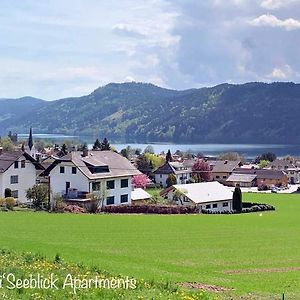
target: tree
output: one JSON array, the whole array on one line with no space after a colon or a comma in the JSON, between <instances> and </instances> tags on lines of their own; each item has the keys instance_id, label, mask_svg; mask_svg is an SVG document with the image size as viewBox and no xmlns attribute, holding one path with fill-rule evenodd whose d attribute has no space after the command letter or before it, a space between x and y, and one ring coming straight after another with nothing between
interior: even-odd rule
<instances>
[{"instance_id":1,"label":"tree","mask_svg":"<svg viewBox=\"0 0 300 300\"><path fill-rule=\"evenodd\" d=\"M140 188L145 189L149 180L147 175L146 177L146 175L145 174L137 175L133 176L132 180L132 184L134 187L135 188Z\"/></svg>"},{"instance_id":2,"label":"tree","mask_svg":"<svg viewBox=\"0 0 300 300\"><path fill-rule=\"evenodd\" d=\"M226 153L221 153L218 158L220 160L237 161L241 161L243 163L246 161L244 157L240 154L236 152L228 152Z\"/></svg>"},{"instance_id":3,"label":"tree","mask_svg":"<svg viewBox=\"0 0 300 300\"><path fill-rule=\"evenodd\" d=\"M238 211L236 212L241 212L242 210L242 193L240 188L239 185L237 185L234 191L233 196L233 210Z\"/></svg>"},{"instance_id":4,"label":"tree","mask_svg":"<svg viewBox=\"0 0 300 300\"><path fill-rule=\"evenodd\" d=\"M66 156L68 152L67 148L67 145L64 143L61 148L61 153L64 157L65 154Z\"/></svg>"},{"instance_id":5,"label":"tree","mask_svg":"<svg viewBox=\"0 0 300 300\"><path fill-rule=\"evenodd\" d=\"M101 181L97 186L95 190L93 190L92 195L92 201L90 211L94 213L99 209L102 209L103 205L104 207L104 202L107 198L109 194L109 192L105 183L105 182Z\"/></svg>"},{"instance_id":6,"label":"tree","mask_svg":"<svg viewBox=\"0 0 300 300\"><path fill-rule=\"evenodd\" d=\"M37 151L41 152L45 147L45 142L43 140L39 139L35 141L34 144L34 145L37 150Z\"/></svg>"},{"instance_id":7,"label":"tree","mask_svg":"<svg viewBox=\"0 0 300 300\"><path fill-rule=\"evenodd\" d=\"M0 140L0 146L4 149L2 150L6 151L10 152L14 150L14 145L10 138L9 137L5 137Z\"/></svg>"},{"instance_id":8,"label":"tree","mask_svg":"<svg viewBox=\"0 0 300 300\"><path fill-rule=\"evenodd\" d=\"M276 155L273 153L271 152L267 152L260 155L261 156L256 157L255 162L257 164L262 160L266 160L270 162L274 162L272 161L276 160Z\"/></svg>"},{"instance_id":9,"label":"tree","mask_svg":"<svg viewBox=\"0 0 300 300\"><path fill-rule=\"evenodd\" d=\"M192 170L194 173L194 178L195 178L197 182L206 182L211 180L211 172L209 164L203 160L198 159L194 165L193 164Z\"/></svg>"},{"instance_id":10,"label":"tree","mask_svg":"<svg viewBox=\"0 0 300 300\"><path fill-rule=\"evenodd\" d=\"M259 165L258 163L259 168L263 169L263 168L267 167L270 163L270 161L266 160L260 160Z\"/></svg>"},{"instance_id":11,"label":"tree","mask_svg":"<svg viewBox=\"0 0 300 300\"><path fill-rule=\"evenodd\" d=\"M147 153L154 154L154 152L155 154L154 149L152 145L148 145L144 150L145 155Z\"/></svg>"},{"instance_id":12,"label":"tree","mask_svg":"<svg viewBox=\"0 0 300 300\"><path fill-rule=\"evenodd\" d=\"M142 155L139 156L136 161L136 166L139 171L145 174L150 174L152 171L151 163L149 161L146 157L146 156L142 154Z\"/></svg>"},{"instance_id":13,"label":"tree","mask_svg":"<svg viewBox=\"0 0 300 300\"><path fill-rule=\"evenodd\" d=\"M173 201L175 202L179 201L181 204L182 206L183 204L183 198L187 192L187 190L183 189L175 189L175 191L173 193Z\"/></svg>"},{"instance_id":14,"label":"tree","mask_svg":"<svg viewBox=\"0 0 300 300\"><path fill-rule=\"evenodd\" d=\"M126 158L129 159L129 152L128 147L124 148L123 148L120 152L121 155Z\"/></svg>"},{"instance_id":15,"label":"tree","mask_svg":"<svg viewBox=\"0 0 300 300\"><path fill-rule=\"evenodd\" d=\"M91 148L95 151L103 149L102 148L102 146L98 138L97 138L94 143L93 147Z\"/></svg>"},{"instance_id":16,"label":"tree","mask_svg":"<svg viewBox=\"0 0 300 300\"><path fill-rule=\"evenodd\" d=\"M177 180L175 174L169 174L166 181L167 187L169 187L177 184Z\"/></svg>"},{"instance_id":17,"label":"tree","mask_svg":"<svg viewBox=\"0 0 300 300\"><path fill-rule=\"evenodd\" d=\"M39 209L43 209L45 206L46 204L48 207L49 203L49 190L48 185L44 184L36 184L31 188L29 188L26 192L26 198L29 200L31 200L34 207Z\"/></svg>"},{"instance_id":18,"label":"tree","mask_svg":"<svg viewBox=\"0 0 300 300\"><path fill-rule=\"evenodd\" d=\"M172 156L170 149L169 149L166 155L166 162L172 162L173 161Z\"/></svg>"},{"instance_id":19,"label":"tree","mask_svg":"<svg viewBox=\"0 0 300 300\"><path fill-rule=\"evenodd\" d=\"M107 139L106 137L105 137L102 142L101 145L101 151L106 151L111 150L110 144Z\"/></svg>"}]
</instances>

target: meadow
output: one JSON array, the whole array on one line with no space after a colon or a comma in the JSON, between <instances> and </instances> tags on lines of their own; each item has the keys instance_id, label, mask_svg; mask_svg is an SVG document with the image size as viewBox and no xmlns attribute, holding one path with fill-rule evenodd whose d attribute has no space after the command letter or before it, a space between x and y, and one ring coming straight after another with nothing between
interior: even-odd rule
<instances>
[{"instance_id":1,"label":"meadow","mask_svg":"<svg viewBox=\"0 0 300 300\"><path fill-rule=\"evenodd\" d=\"M189 282L208 285L214 285L228 290L217 294L219 299L281 299L284 292L287 299L300 299L300 195L266 194L243 194L244 201L260 202L274 205L277 211L235 215L84 215L13 212L0 213L0 248L9 249L19 252L28 252L39 253L50 260L57 254L69 263L80 264L87 266L96 266L101 270L110 274L128 276L151 282L169 282L173 284Z\"/></svg>"}]
</instances>

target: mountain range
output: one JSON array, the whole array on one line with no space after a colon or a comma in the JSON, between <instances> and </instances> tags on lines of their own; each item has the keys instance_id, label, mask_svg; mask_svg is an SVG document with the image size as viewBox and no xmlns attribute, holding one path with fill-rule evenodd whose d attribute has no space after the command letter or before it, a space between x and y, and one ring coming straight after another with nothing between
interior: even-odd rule
<instances>
[{"instance_id":1,"label":"mountain range","mask_svg":"<svg viewBox=\"0 0 300 300\"><path fill-rule=\"evenodd\" d=\"M223 84L208 88L192 89L181 91L162 88L151 84L130 82L132 83L111 83L97 89L90 94L85 96L48 101L30 97L25 97L18 99L0 99L0 134L4 135L10 130L14 132L28 132L31 126L35 133L53 133L76 135L89 135L105 137L113 141L140 142L211 143L264 143L295 144L300 143L300 84L290 83L248 83L240 85Z\"/></svg>"}]
</instances>

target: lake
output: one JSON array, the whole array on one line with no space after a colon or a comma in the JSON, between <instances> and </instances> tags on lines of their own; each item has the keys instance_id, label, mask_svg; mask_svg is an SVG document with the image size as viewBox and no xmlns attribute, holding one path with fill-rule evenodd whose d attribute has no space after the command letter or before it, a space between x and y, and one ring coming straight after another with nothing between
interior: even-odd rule
<instances>
[{"instance_id":1,"label":"lake","mask_svg":"<svg viewBox=\"0 0 300 300\"><path fill-rule=\"evenodd\" d=\"M176 150L185 151L190 151L193 153L202 153L208 156L217 156L221 153L228 152L237 152L244 155L247 158L253 158L262 153L267 152L274 152L278 157L282 157L288 155L300 156L300 145L289 145L267 144L184 144L162 143L110 143L119 151L128 146L135 148L139 148L143 150L149 145L151 145L156 153L167 152L169 148L173 154ZM60 143L66 140L72 140L78 143L86 142L90 148L95 139L94 137L78 136L71 136L55 134L33 134L33 138L40 139L50 140L54 142ZM19 139L28 139L28 134L19 134Z\"/></svg>"}]
</instances>

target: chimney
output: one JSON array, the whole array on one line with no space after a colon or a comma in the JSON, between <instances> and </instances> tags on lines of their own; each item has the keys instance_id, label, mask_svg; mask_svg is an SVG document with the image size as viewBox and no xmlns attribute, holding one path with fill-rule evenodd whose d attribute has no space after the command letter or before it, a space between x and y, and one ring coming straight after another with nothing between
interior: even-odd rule
<instances>
[{"instance_id":1,"label":"chimney","mask_svg":"<svg viewBox=\"0 0 300 300\"><path fill-rule=\"evenodd\" d=\"M0 147L0 155L2 155L3 149L4 148Z\"/></svg>"},{"instance_id":2,"label":"chimney","mask_svg":"<svg viewBox=\"0 0 300 300\"><path fill-rule=\"evenodd\" d=\"M82 151L82 157L87 157L88 155L88 149L86 148L85 147Z\"/></svg>"}]
</instances>

